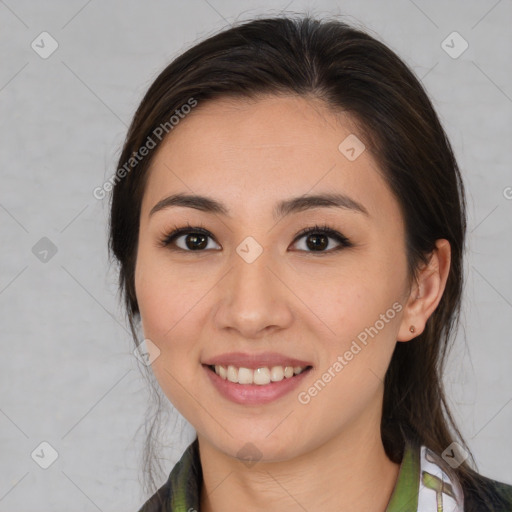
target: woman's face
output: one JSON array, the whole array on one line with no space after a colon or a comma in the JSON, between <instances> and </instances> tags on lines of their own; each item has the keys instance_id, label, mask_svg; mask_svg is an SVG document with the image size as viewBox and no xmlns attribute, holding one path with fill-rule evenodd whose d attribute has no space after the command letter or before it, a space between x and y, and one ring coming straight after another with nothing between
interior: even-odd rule
<instances>
[{"instance_id":1,"label":"woman's face","mask_svg":"<svg viewBox=\"0 0 512 512\"><path fill-rule=\"evenodd\" d=\"M253 443L263 460L283 460L304 454L337 436L354 436L379 427L384 376L397 340L408 330L402 310L409 293L403 221L398 204L382 178L368 148L364 150L349 117L331 114L320 102L299 97L267 97L256 100L217 100L201 104L175 127L154 157L142 204L135 281L144 334L161 352L151 366L166 396L204 439L228 455L246 455L247 443ZM175 194L205 196L212 202L180 202L160 202ZM307 197L338 194L339 206L321 202L305 202ZM317 225L338 232L348 243L320 230L298 237L302 230ZM190 234L182 234L166 245L164 241L173 229L191 225ZM226 367L229 379L219 376L207 365L215 362ZM286 366L310 368L291 378ZM228 380L255 381L262 384L232 383ZM196 232L201 226L208 234Z\"/></svg>"}]
</instances>

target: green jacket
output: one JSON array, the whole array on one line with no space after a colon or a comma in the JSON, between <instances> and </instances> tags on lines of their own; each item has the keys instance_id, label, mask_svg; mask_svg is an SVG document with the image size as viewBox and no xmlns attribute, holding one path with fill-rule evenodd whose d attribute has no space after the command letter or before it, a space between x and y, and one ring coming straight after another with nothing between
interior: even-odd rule
<instances>
[{"instance_id":1,"label":"green jacket","mask_svg":"<svg viewBox=\"0 0 512 512\"><path fill-rule=\"evenodd\" d=\"M410 443L406 443L396 485L385 512L512 512L512 486L478 475L484 483L489 497L483 501L475 493L463 491L455 474L446 461L424 446L416 446ZM199 499L202 482L202 472L200 463L198 442L197 437L188 447L172 471L166 483L140 508L139 512L199 512Z\"/></svg>"}]
</instances>

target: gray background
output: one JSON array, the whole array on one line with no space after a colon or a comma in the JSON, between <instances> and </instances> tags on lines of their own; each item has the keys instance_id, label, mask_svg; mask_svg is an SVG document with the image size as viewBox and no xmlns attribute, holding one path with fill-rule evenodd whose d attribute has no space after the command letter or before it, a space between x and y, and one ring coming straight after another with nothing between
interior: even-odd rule
<instances>
[{"instance_id":1,"label":"gray background","mask_svg":"<svg viewBox=\"0 0 512 512\"><path fill-rule=\"evenodd\" d=\"M262 13L301 12L306 9L315 14L343 14L349 22L366 28L396 51L412 68L425 85L454 146L468 190L469 242L462 320L467 328L459 333L445 380L454 412L484 474L512 484L512 370L512 275L510 268L512 245L512 176L510 164L512 93L512 1L487 1L298 1L253 2L228 0L154 1L29 1L0 0L1 45L0 98L2 127L0 141L0 320L2 355L0 362L0 510L53 511L137 510L144 500L138 478L139 456L145 432L137 429L143 423L147 395L116 293L115 268L108 265L106 247L107 200L95 200L91 191L113 173L129 120L150 83L170 60L195 42L234 22ZM177 430L184 430L183 436L171 432L176 422L170 421L169 438L176 445L161 452L168 472L194 433L178 414ZM58 451L58 459L45 471L30 456L44 440ZM440 43L457 30L470 46L458 59L448 55ZM45 30L58 42L58 49L45 60L30 45ZM58 252L41 253L48 245L43 236L51 240ZM41 459L50 455L43 447Z\"/></svg>"}]
</instances>

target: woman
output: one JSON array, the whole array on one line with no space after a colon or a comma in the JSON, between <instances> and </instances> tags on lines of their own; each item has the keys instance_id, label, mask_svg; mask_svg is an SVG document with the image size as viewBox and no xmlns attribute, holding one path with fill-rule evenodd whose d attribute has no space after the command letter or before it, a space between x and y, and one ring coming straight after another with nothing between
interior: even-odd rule
<instances>
[{"instance_id":1,"label":"woman","mask_svg":"<svg viewBox=\"0 0 512 512\"><path fill-rule=\"evenodd\" d=\"M479 475L468 465L468 450L450 414L442 388L442 367L450 339L457 324L461 298L466 220L463 183L448 139L421 84L393 52L374 38L341 22L307 18L261 18L227 30L201 42L174 60L151 85L131 124L115 176L111 210L110 247L120 266L120 281L135 342L145 337L145 350L155 376L167 398L198 432L165 484L141 507L142 512L156 511L285 510L446 511L512 510L512 487Z\"/></svg>"}]
</instances>

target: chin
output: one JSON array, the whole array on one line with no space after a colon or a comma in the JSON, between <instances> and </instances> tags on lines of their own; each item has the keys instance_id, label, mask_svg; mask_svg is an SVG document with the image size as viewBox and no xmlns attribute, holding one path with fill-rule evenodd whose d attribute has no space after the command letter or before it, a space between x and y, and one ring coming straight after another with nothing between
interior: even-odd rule
<instances>
[{"instance_id":1,"label":"chin","mask_svg":"<svg viewBox=\"0 0 512 512\"><path fill-rule=\"evenodd\" d=\"M248 462L248 467L252 461L257 462L276 462L288 460L298 455L300 451L300 446L297 439L292 436L288 435L284 438L276 433L269 436L268 434L272 429L267 430L264 434L245 429L239 429L239 431L228 430L232 433L233 439L228 435L224 436L224 441L221 445L216 443L217 448L232 457Z\"/></svg>"}]
</instances>

